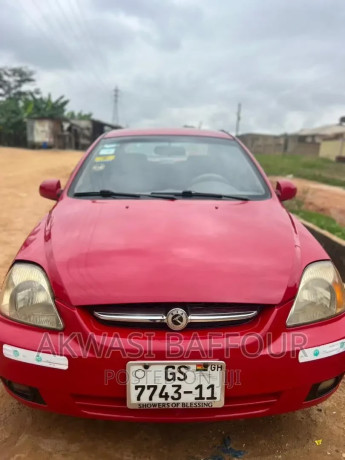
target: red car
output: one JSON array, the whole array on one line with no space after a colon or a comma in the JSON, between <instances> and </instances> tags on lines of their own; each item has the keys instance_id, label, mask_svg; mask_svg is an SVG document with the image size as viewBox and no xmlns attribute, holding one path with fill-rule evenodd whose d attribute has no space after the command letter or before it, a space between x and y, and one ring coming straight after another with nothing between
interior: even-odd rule
<instances>
[{"instance_id":1,"label":"red car","mask_svg":"<svg viewBox=\"0 0 345 460\"><path fill-rule=\"evenodd\" d=\"M25 240L8 272L0 296L0 374L7 392L29 406L71 415L119 420L152 421L184 421L219 420L275 414L305 408L323 401L337 389L345 370L345 294L339 274L323 249L298 220L287 212L280 202L294 197L297 189L287 181L279 182L275 191L254 158L238 140L227 133L189 129L153 130L119 130L106 133L94 143L75 169L63 191L59 180L47 180L40 185L40 195L58 202Z\"/></svg>"}]
</instances>

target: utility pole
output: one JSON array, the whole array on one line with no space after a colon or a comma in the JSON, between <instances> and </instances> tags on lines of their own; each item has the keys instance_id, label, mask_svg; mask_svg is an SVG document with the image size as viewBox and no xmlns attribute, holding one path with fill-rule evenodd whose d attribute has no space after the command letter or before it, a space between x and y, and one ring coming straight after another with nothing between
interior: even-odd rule
<instances>
[{"instance_id":1,"label":"utility pole","mask_svg":"<svg viewBox=\"0 0 345 460\"><path fill-rule=\"evenodd\" d=\"M113 110L113 114L112 119L113 124L118 125L119 125L119 110L118 106L119 98L119 88L116 86L114 90Z\"/></svg>"},{"instance_id":2,"label":"utility pole","mask_svg":"<svg viewBox=\"0 0 345 460\"><path fill-rule=\"evenodd\" d=\"M236 128L235 133L237 137L239 133L239 132L241 116L241 103L238 103L237 116L236 124Z\"/></svg>"}]
</instances>

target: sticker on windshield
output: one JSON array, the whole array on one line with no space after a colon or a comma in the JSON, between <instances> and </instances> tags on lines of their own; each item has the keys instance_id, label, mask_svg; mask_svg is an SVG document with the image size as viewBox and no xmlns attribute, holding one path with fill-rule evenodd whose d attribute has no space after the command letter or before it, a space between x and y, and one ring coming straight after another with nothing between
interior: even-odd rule
<instances>
[{"instance_id":1,"label":"sticker on windshield","mask_svg":"<svg viewBox=\"0 0 345 460\"><path fill-rule=\"evenodd\" d=\"M95 157L95 162L106 162L113 161L115 159L115 155L109 155L105 156L101 156Z\"/></svg>"},{"instance_id":2,"label":"sticker on windshield","mask_svg":"<svg viewBox=\"0 0 345 460\"><path fill-rule=\"evenodd\" d=\"M98 154L98 155L103 156L111 155L115 153L116 146L106 146L102 148Z\"/></svg>"},{"instance_id":3,"label":"sticker on windshield","mask_svg":"<svg viewBox=\"0 0 345 460\"><path fill-rule=\"evenodd\" d=\"M92 170L95 171L101 171L105 169L105 165L101 163L102 164L97 164L92 167Z\"/></svg>"}]
</instances>

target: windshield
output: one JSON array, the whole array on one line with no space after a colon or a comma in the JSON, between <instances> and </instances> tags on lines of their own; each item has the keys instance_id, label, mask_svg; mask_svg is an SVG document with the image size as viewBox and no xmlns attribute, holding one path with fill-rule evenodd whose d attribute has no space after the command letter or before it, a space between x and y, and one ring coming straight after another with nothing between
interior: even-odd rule
<instances>
[{"instance_id":1,"label":"windshield","mask_svg":"<svg viewBox=\"0 0 345 460\"><path fill-rule=\"evenodd\" d=\"M242 197L252 200L258 200L267 198L271 195L263 178L251 159L235 140L196 136L144 136L142 137L110 138L102 139L86 159L75 178L69 192L69 196L80 196L102 191L111 191L115 193L127 193L148 195L160 192L172 195L181 198L201 198L208 194L225 195L229 197ZM201 195L194 194L190 192L197 192Z\"/></svg>"}]
</instances>

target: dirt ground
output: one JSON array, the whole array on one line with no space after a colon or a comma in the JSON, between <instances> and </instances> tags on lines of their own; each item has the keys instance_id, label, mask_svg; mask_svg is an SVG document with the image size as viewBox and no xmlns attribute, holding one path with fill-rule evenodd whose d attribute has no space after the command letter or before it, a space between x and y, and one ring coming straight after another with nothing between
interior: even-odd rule
<instances>
[{"instance_id":1,"label":"dirt ground","mask_svg":"<svg viewBox=\"0 0 345 460\"><path fill-rule=\"evenodd\" d=\"M345 189L340 187L336 187L307 180L298 178L292 178L291 181L296 185L298 190L297 194L297 198L303 201L304 208L313 211L325 214L335 219L338 224L345 227ZM280 179L276 177L271 179L272 183ZM287 179L283 177L282 179Z\"/></svg>"},{"instance_id":2,"label":"dirt ground","mask_svg":"<svg viewBox=\"0 0 345 460\"><path fill-rule=\"evenodd\" d=\"M225 436L230 436L233 448L246 450L244 459L332 459L345 459L345 382L336 394L320 406L294 413L279 416L226 422L187 424L154 424L122 423L74 418L33 410L23 406L7 395L1 385L0 392L0 459L38 459L42 460L75 459L107 459L198 460L212 458ZM80 157L80 152L37 151L0 148L0 279L2 280L11 261L23 240L29 231L50 207L52 203L38 195L38 185L43 179L56 177L64 181Z\"/></svg>"}]
</instances>

